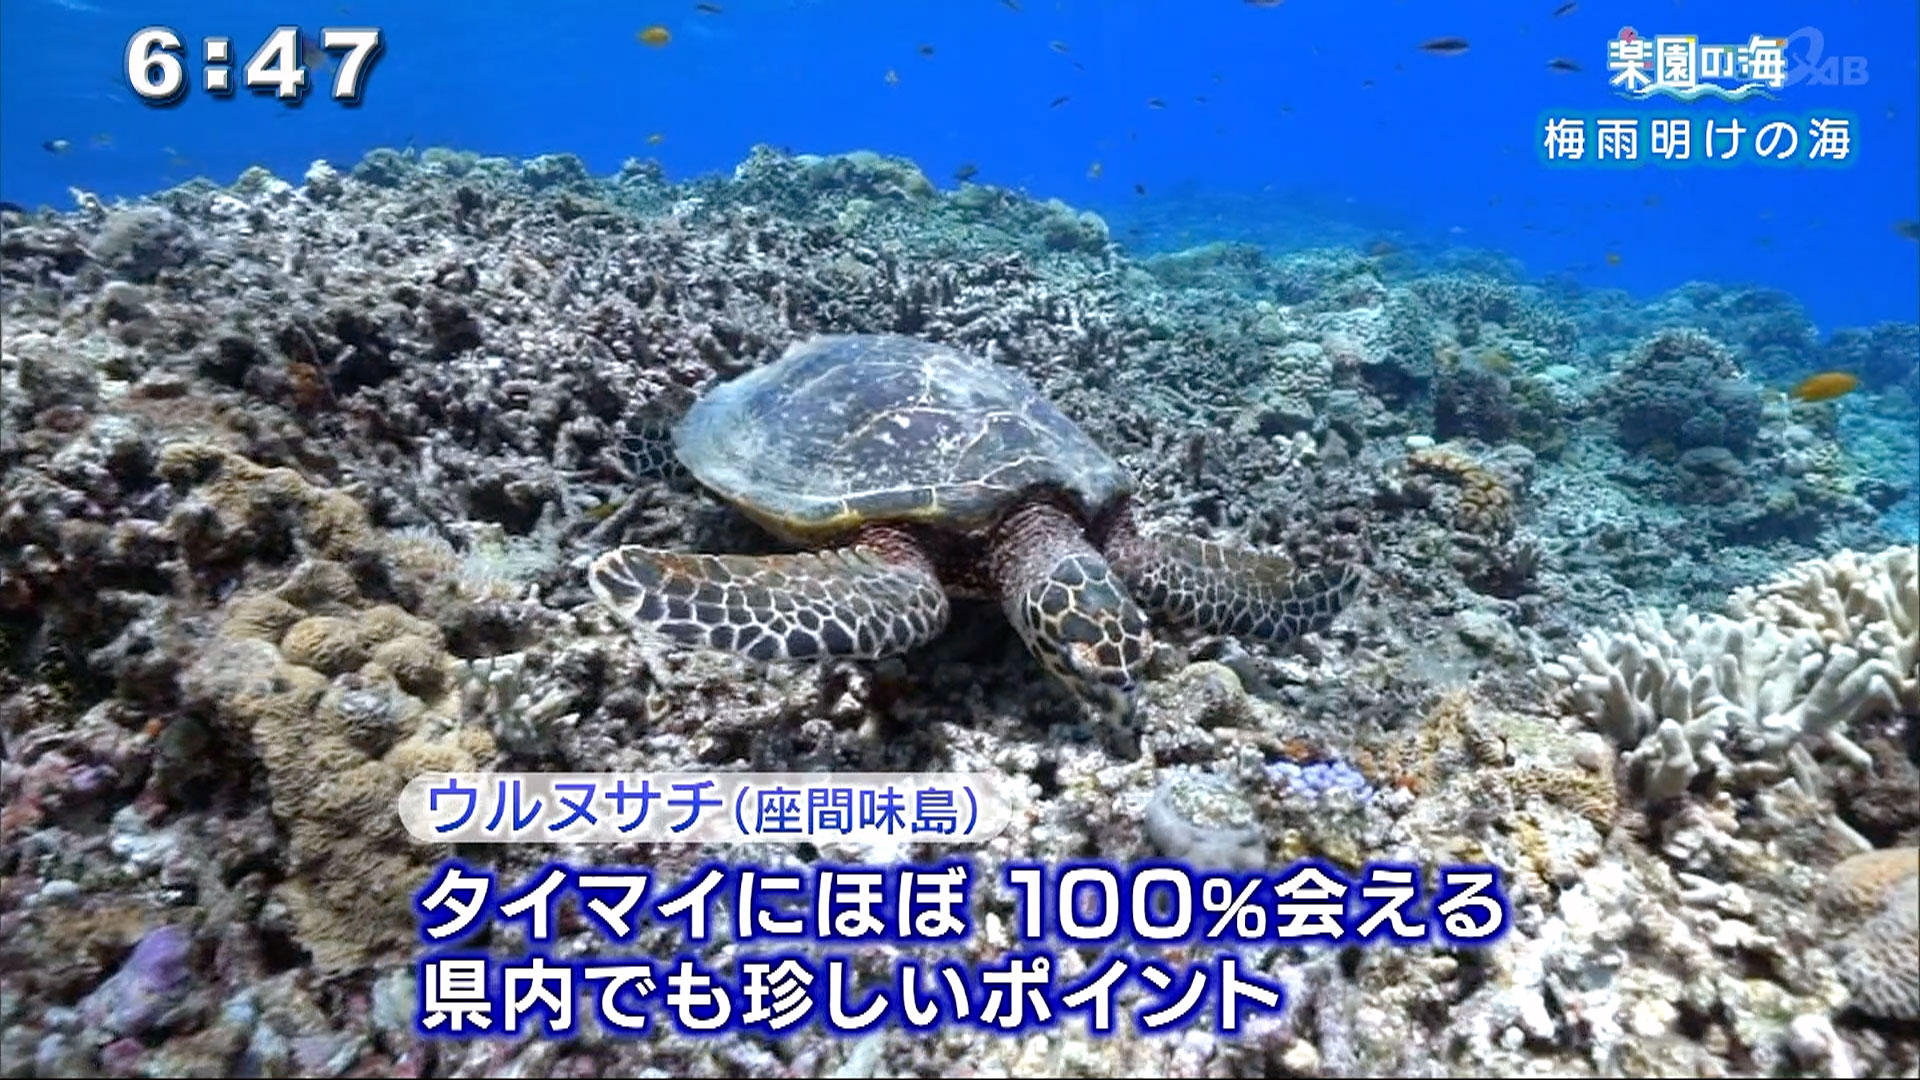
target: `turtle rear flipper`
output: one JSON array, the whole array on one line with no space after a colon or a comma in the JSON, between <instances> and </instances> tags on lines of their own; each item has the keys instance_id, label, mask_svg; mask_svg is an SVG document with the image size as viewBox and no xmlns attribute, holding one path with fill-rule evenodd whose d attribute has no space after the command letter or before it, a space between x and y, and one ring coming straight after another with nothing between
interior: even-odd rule
<instances>
[{"instance_id":1,"label":"turtle rear flipper","mask_svg":"<svg viewBox=\"0 0 1920 1080\"><path fill-rule=\"evenodd\" d=\"M1138 603L1168 623L1193 627L1209 633L1258 637L1276 643L1325 629L1357 593L1361 578L1358 566L1346 565L1297 575L1287 559L1189 537L1143 537L1130 531L1114 539L1110 556Z\"/></svg>"},{"instance_id":2,"label":"turtle rear flipper","mask_svg":"<svg viewBox=\"0 0 1920 1080\"><path fill-rule=\"evenodd\" d=\"M734 652L760 661L824 659L830 657L877 659L903 653L937 636L945 627L950 609L944 590L926 562L860 546L804 553L761 556L683 554L625 545L595 558L589 570L590 587L599 599L624 620L684 645Z\"/></svg>"}]
</instances>

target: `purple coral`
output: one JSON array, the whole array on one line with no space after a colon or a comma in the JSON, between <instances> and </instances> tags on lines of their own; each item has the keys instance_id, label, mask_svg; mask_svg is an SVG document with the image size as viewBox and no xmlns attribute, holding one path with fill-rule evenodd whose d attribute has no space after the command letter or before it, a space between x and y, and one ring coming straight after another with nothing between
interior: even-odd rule
<instances>
[{"instance_id":1,"label":"purple coral","mask_svg":"<svg viewBox=\"0 0 1920 1080\"><path fill-rule=\"evenodd\" d=\"M189 963L192 940L188 929L165 924L147 933L131 952L122 968L97 988L82 1003L81 1010L91 1023L121 1035L143 1035L183 998L190 974Z\"/></svg>"},{"instance_id":2,"label":"purple coral","mask_svg":"<svg viewBox=\"0 0 1920 1080\"><path fill-rule=\"evenodd\" d=\"M1268 776L1286 787L1289 793L1298 797L1316 800L1331 796L1338 792L1346 792L1356 801L1365 801L1373 796L1374 790L1365 777L1350 765L1339 761L1317 762L1303 766L1293 761L1283 760L1267 764L1266 771Z\"/></svg>"}]
</instances>

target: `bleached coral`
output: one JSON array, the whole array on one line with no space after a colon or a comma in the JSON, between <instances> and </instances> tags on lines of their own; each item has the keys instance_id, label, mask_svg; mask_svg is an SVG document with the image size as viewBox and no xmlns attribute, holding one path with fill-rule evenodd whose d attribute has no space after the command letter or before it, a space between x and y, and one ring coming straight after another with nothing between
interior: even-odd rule
<instances>
[{"instance_id":1,"label":"bleached coral","mask_svg":"<svg viewBox=\"0 0 1920 1080\"><path fill-rule=\"evenodd\" d=\"M1871 758L1846 736L1849 729L1866 717L1914 707L1916 689L1916 585L1913 549L1896 547L1871 558L1845 551L1828 560L1802 564L1772 583L1736 594L1731 605L1737 616L1694 613L1683 608L1666 620L1651 612L1637 613L1615 629L1588 633L1574 653L1542 666L1548 676L1563 684L1560 700L1571 711L1626 751L1643 793L1668 797L1682 792L1700 771L1711 770L1745 788L1777 779L1787 765L1804 772L1804 751L1791 752L1801 742L1822 742L1852 764L1870 768Z\"/></svg>"},{"instance_id":2,"label":"bleached coral","mask_svg":"<svg viewBox=\"0 0 1920 1080\"><path fill-rule=\"evenodd\" d=\"M1736 616L1761 618L1785 630L1812 630L1830 645L1842 645L1887 662L1898 674L1895 687L1903 709L1920 711L1920 546L1900 544L1870 556L1846 550L1828 559L1802 562L1763 586L1737 589L1729 599L1729 610Z\"/></svg>"},{"instance_id":3,"label":"bleached coral","mask_svg":"<svg viewBox=\"0 0 1920 1080\"><path fill-rule=\"evenodd\" d=\"M511 754L537 759L552 750L561 732L577 723L579 713L568 711L574 699L567 690L554 688L536 698L537 687L528 676L525 653L516 653L488 658L456 661L453 666L462 720L483 720L499 747Z\"/></svg>"}]
</instances>

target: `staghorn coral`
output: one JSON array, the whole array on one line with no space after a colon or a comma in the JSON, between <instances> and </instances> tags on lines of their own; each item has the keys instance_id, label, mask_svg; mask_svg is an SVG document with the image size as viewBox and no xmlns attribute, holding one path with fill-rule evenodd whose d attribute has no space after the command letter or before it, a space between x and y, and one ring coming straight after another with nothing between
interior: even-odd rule
<instances>
[{"instance_id":1,"label":"staghorn coral","mask_svg":"<svg viewBox=\"0 0 1920 1080\"><path fill-rule=\"evenodd\" d=\"M1738 620L1694 613L1682 607L1668 620L1644 611L1609 631L1589 632L1573 653L1541 667L1560 687L1561 704L1630 754L1641 790L1678 792L1701 772L1710 771L1744 789L1780 778L1788 748L1803 739L1823 741L1848 760L1863 764L1868 758L1843 732L1858 719L1895 705L1895 670L1883 660L1866 658L1845 645L1827 649L1812 632L1788 633L1761 619Z\"/></svg>"},{"instance_id":2,"label":"staghorn coral","mask_svg":"<svg viewBox=\"0 0 1920 1080\"><path fill-rule=\"evenodd\" d=\"M1503 537L1511 533L1514 526L1514 493L1501 478L1455 447L1417 447L1407 455L1407 465L1412 470L1443 476L1456 481L1461 489L1455 512L1456 525L1469 532L1494 537Z\"/></svg>"},{"instance_id":3,"label":"staghorn coral","mask_svg":"<svg viewBox=\"0 0 1920 1080\"><path fill-rule=\"evenodd\" d=\"M1812 631L1829 647L1845 647L1885 662L1895 674L1893 686L1900 709L1920 713L1920 548L1902 543L1870 555L1845 550L1829 558L1799 562L1765 585L1736 588L1727 604L1735 617L1757 617L1788 631Z\"/></svg>"},{"instance_id":4,"label":"staghorn coral","mask_svg":"<svg viewBox=\"0 0 1920 1080\"><path fill-rule=\"evenodd\" d=\"M1849 551L1824 560L1799 565L1773 583L1738 592L1729 605L1738 617L1696 614L1681 606L1669 619L1647 611L1626 618L1614 629L1586 634L1574 653L1543 665L1542 671L1558 685L1561 705L1624 751L1631 785L1649 804L1677 798L1706 776L1716 785L1747 793L1790 775L1809 796L1824 786L1807 748L1825 748L1846 767L1871 773L1873 758L1847 735L1865 720L1911 706L1914 696L1914 561L1911 549L1895 548L1868 559Z\"/></svg>"}]
</instances>

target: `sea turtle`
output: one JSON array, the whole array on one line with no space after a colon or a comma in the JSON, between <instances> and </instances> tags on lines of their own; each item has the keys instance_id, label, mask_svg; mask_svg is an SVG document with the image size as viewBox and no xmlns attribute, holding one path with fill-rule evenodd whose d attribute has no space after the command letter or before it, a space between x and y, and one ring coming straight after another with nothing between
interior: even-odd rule
<instances>
[{"instance_id":1,"label":"sea turtle","mask_svg":"<svg viewBox=\"0 0 1920 1080\"><path fill-rule=\"evenodd\" d=\"M682 644L731 651L764 661L840 657L875 659L904 652L941 634L949 617L949 596L996 598L1028 648L1053 676L1129 732L1151 637L1141 606L1165 622L1276 641L1325 627L1356 591L1360 574L1353 565L1294 577L1286 560L1188 537L1150 538L1135 526L1131 480L1121 466L1014 371L947 346L900 335L826 335L795 344L778 360L709 390L670 431L674 452L693 477L778 537L810 550L759 556L676 553L639 546L620 546L593 559L588 580L598 599L627 622Z\"/></svg>"}]
</instances>

